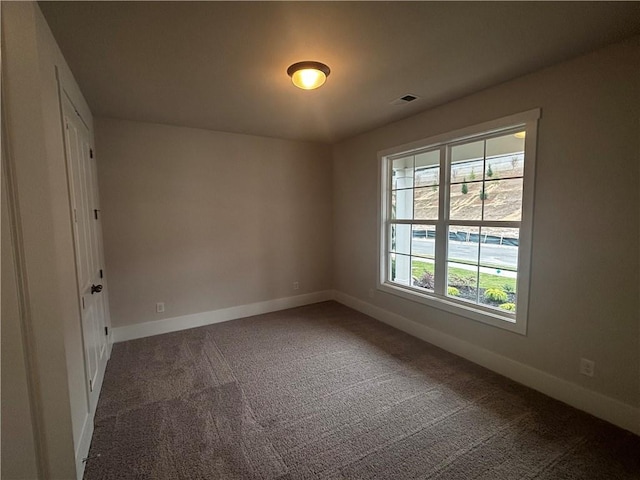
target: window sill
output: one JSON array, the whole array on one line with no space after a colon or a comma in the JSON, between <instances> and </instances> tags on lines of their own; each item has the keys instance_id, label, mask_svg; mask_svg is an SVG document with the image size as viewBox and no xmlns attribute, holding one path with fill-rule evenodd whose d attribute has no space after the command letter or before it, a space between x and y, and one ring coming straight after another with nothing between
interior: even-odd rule
<instances>
[{"instance_id":1,"label":"window sill","mask_svg":"<svg viewBox=\"0 0 640 480\"><path fill-rule=\"evenodd\" d=\"M473 305L447 298L443 298L434 294L423 293L406 287L400 286L390 283L382 283L377 286L380 291L404 298L419 303L463 317L522 335L526 335L526 321L522 318L516 318L516 315L496 313L479 308L474 307Z\"/></svg>"}]
</instances>

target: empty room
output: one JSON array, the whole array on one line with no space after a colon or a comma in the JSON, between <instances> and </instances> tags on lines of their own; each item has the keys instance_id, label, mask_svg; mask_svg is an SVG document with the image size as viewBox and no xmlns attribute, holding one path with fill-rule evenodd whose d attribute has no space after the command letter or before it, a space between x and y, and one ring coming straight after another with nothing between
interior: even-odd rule
<instances>
[{"instance_id":1,"label":"empty room","mask_svg":"<svg viewBox=\"0 0 640 480\"><path fill-rule=\"evenodd\" d=\"M229 2L1 1L2 242L1 247L1 476L2 480L219 479L295 480L300 479L640 479L640 2Z\"/></svg>"}]
</instances>

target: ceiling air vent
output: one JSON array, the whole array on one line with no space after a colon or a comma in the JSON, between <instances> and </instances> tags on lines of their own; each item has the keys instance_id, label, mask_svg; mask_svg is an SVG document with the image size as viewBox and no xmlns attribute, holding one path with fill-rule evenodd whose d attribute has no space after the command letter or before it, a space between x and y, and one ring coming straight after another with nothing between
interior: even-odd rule
<instances>
[{"instance_id":1,"label":"ceiling air vent","mask_svg":"<svg viewBox=\"0 0 640 480\"><path fill-rule=\"evenodd\" d=\"M391 102L389 102L393 105L402 105L413 101L419 98L418 96L411 94L407 94L403 96L396 99Z\"/></svg>"}]
</instances>

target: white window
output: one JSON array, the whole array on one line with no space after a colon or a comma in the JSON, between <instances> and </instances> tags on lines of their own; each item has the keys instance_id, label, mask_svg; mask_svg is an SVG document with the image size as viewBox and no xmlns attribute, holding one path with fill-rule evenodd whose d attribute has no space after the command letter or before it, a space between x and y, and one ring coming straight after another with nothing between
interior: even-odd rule
<instances>
[{"instance_id":1,"label":"white window","mask_svg":"<svg viewBox=\"0 0 640 480\"><path fill-rule=\"evenodd\" d=\"M381 191L380 214L381 224L379 289L480 321L525 334L528 302L530 253L537 123L541 111L533 110L381 152Z\"/></svg>"}]
</instances>

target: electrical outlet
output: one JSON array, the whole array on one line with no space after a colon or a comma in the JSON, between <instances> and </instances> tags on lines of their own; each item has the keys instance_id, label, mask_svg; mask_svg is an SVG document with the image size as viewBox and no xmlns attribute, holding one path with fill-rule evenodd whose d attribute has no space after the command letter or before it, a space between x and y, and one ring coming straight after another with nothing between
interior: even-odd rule
<instances>
[{"instance_id":1,"label":"electrical outlet","mask_svg":"<svg viewBox=\"0 0 640 480\"><path fill-rule=\"evenodd\" d=\"M165 305L163 302L160 302L156 303L156 311L157 313L161 313L165 311Z\"/></svg>"},{"instance_id":2,"label":"electrical outlet","mask_svg":"<svg viewBox=\"0 0 640 480\"><path fill-rule=\"evenodd\" d=\"M592 377L594 376L595 368L595 362L591 360L583 358L581 358L580 361L580 374L587 376Z\"/></svg>"},{"instance_id":3,"label":"electrical outlet","mask_svg":"<svg viewBox=\"0 0 640 480\"><path fill-rule=\"evenodd\" d=\"M294 281L293 284L293 290L298 290L299 288L299 283L298 281Z\"/></svg>"},{"instance_id":4,"label":"electrical outlet","mask_svg":"<svg viewBox=\"0 0 640 480\"><path fill-rule=\"evenodd\" d=\"M368 294L369 298L373 299L374 297L374 290L372 287L370 290L369 288Z\"/></svg>"}]
</instances>

